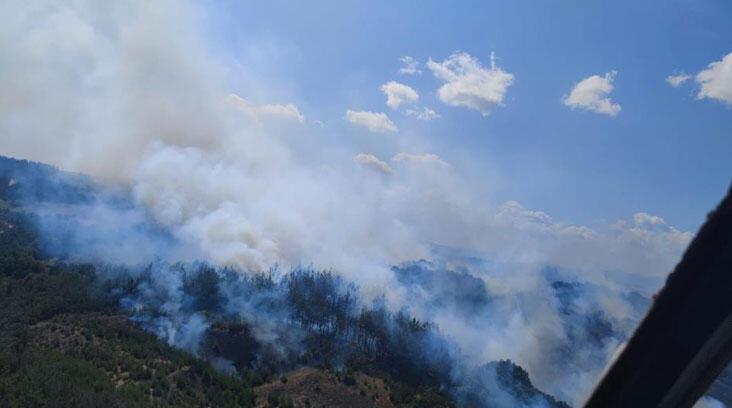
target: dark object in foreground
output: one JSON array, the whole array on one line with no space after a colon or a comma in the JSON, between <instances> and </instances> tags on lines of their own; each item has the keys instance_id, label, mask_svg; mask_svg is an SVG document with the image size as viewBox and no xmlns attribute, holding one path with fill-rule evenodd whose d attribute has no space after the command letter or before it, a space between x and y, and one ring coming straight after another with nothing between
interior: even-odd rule
<instances>
[{"instance_id":1,"label":"dark object in foreground","mask_svg":"<svg viewBox=\"0 0 732 408\"><path fill-rule=\"evenodd\" d=\"M691 407L725 367L732 356L732 188L716 209L711 213L657 297L651 309L621 354L590 397L585 407L657 407L672 408Z\"/></svg>"}]
</instances>

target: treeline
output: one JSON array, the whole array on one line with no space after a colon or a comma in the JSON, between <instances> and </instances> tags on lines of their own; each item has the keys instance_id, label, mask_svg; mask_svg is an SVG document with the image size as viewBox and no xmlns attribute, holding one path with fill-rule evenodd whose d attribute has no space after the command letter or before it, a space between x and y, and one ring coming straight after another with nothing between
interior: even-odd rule
<instances>
[{"instance_id":1,"label":"treeline","mask_svg":"<svg viewBox=\"0 0 732 408\"><path fill-rule=\"evenodd\" d=\"M308 366L360 371L398 380L407 391L392 397L400 403L413 403L418 396L436 406L450 405L445 393L462 406L489 407L492 402L505 401L495 406L567 406L533 387L525 371L509 361L490 364L473 369L461 357L458 349L444 337L434 325L414 318L406 313L388 311L383 298L364 303L356 287L331 271L300 268L283 274L276 270L261 274L243 274L231 269L216 269L204 264L151 265L141 274L118 285L126 290L116 292L123 303L134 305L133 316L155 332L155 325L171 321L186 321L192 316L204 316L209 323L207 330L201 334L199 354L207 359L226 359L239 373L249 373L255 383L298 366ZM160 280L167 282L176 281L176 275L180 280L182 308L171 311L168 304L154 299L146 299L144 294ZM139 305L158 306L145 308Z\"/></svg>"},{"instance_id":2,"label":"treeline","mask_svg":"<svg viewBox=\"0 0 732 408\"><path fill-rule=\"evenodd\" d=\"M274 378L291 369L302 366L366 373L388 379L392 402L399 406L485 406L492 401L544 401L546 406L562 406L526 383L510 380L497 382L496 376L464 371L458 352L431 323L420 321L402 312L390 312L379 298L365 305L356 288L331 271L300 269L284 274L275 271L251 275L225 268L217 269L204 264L150 265L139 272L128 268L60 263L38 255L32 234L23 234L28 224L17 213L5 211L0 218L12 227L0 234L0 325L0 393L2 406L67 406L196 405L217 400L217 406L247 406L252 403L252 387ZM158 334L155 325L197 315L204 319L207 326L198 339L198 356L215 365L217 369L160 342L156 337L113 318L123 312L143 328ZM68 327L90 339L65 347ZM177 282L177 293L159 289L160 281ZM180 308L170 309L171 297L176 297ZM498 366L488 365L480 371L496 372ZM233 367L228 376L222 362Z\"/></svg>"},{"instance_id":3,"label":"treeline","mask_svg":"<svg viewBox=\"0 0 732 408\"><path fill-rule=\"evenodd\" d=\"M383 299L364 301L357 288L332 271L303 268L286 273L275 270L256 275L199 263L169 265L161 261L139 268L61 262L42 251L34 227L33 214L22 210L20 200L76 202L94 198L94 189L83 180L65 175L59 179L51 167L0 158L0 355L0 406L252 406L252 387L272 379L295 367L310 366L348 372L359 371L387 379L393 404L406 407L475 406L565 406L532 386L525 371L508 361L473 368L461 359L459 351L429 322L420 321L403 312L389 310ZM474 284L464 275L453 290L461 292ZM469 299L471 303L489 301L477 294ZM201 358L196 359L181 348Z\"/></svg>"},{"instance_id":4,"label":"treeline","mask_svg":"<svg viewBox=\"0 0 732 408\"><path fill-rule=\"evenodd\" d=\"M173 321L189 321L192 316L203 316L208 324L207 330L200 334L198 354L210 360L225 360L241 374L248 376L257 384L298 366L309 366L327 369L354 370L393 378L413 390L394 399L403 399L430 396L442 406L448 403L443 391L454 387L452 374L456 352L431 324L417 320L402 312L392 313L387 310L383 301L377 300L368 304L362 304L356 287L332 272L303 268L282 275L276 271L251 275L224 268L218 270L203 264L151 265L136 277L134 273L120 274L118 269L111 273L117 276L104 284L104 290L125 305L132 318L153 332ZM158 297L150 298L151 288L157 288L154 293L160 295L159 281L171 282L180 279L180 301L181 307L172 311L167 303Z\"/></svg>"},{"instance_id":5,"label":"treeline","mask_svg":"<svg viewBox=\"0 0 732 408\"><path fill-rule=\"evenodd\" d=\"M3 209L0 215L0 407L103 407L161 406L204 406L241 407L254 405L251 385L246 378L225 376L206 363L168 345L132 324L119 311L119 304L105 292L95 268L90 265L57 264L49 259L40 258L24 221L17 213Z\"/></svg>"}]
</instances>

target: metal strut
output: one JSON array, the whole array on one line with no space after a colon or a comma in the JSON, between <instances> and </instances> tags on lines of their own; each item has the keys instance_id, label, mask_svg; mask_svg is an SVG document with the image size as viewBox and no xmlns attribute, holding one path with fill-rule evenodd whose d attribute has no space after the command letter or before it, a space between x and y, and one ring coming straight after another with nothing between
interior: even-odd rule
<instances>
[{"instance_id":1,"label":"metal strut","mask_svg":"<svg viewBox=\"0 0 732 408\"><path fill-rule=\"evenodd\" d=\"M622 352L586 402L585 408L615 407L619 408L640 407L686 408L692 406L727 365L732 357L732 187L717 208L707 216L707 220L689 246L682 259L668 278L666 284L656 297L650 310Z\"/></svg>"}]
</instances>

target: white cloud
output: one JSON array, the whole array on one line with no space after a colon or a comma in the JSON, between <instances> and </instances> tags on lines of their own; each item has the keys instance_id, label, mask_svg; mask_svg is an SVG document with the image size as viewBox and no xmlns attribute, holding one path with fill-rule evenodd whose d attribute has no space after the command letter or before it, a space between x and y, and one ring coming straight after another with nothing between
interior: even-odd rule
<instances>
[{"instance_id":1,"label":"white cloud","mask_svg":"<svg viewBox=\"0 0 732 408\"><path fill-rule=\"evenodd\" d=\"M303 123L305 119L295 104L270 104L256 105L246 100L235 94L231 93L226 98L226 102L236 109L244 113L254 120L260 120L266 118L276 118L290 120L294 120Z\"/></svg>"},{"instance_id":2,"label":"white cloud","mask_svg":"<svg viewBox=\"0 0 732 408\"><path fill-rule=\"evenodd\" d=\"M612 101L608 96L614 89L613 82L618 72L610 71L603 76L593 75L584 79L578 83L564 100L564 104L574 109L578 108L605 115L614 116L620 112L620 105Z\"/></svg>"},{"instance_id":3,"label":"white cloud","mask_svg":"<svg viewBox=\"0 0 732 408\"><path fill-rule=\"evenodd\" d=\"M573 109L577 108L611 116L616 116L620 111L622 107L618 104L613 102L608 96L614 89L613 82L617 73L614 71L610 71L603 76L593 75L584 79L575 85L569 95L564 99L563 103Z\"/></svg>"},{"instance_id":4,"label":"white cloud","mask_svg":"<svg viewBox=\"0 0 732 408\"><path fill-rule=\"evenodd\" d=\"M398 109L401 104L410 104L416 102L419 98L418 93L412 88L406 85L394 81L390 81L381 86L381 89L387 97L387 105L393 109Z\"/></svg>"},{"instance_id":5,"label":"white cloud","mask_svg":"<svg viewBox=\"0 0 732 408\"><path fill-rule=\"evenodd\" d=\"M466 53L462 52L453 54L446 60L441 62L436 62L430 59L427 64L428 68L432 71L435 76L445 82L438 90L438 96L442 102L454 106L462 106L479 111L486 117L493 108L502 104L507 90L511 85L514 78L513 74L504 71L496 66L493 55L491 55L491 68L484 68L479 60Z\"/></svg>"},{"instance_id":6,"label":"white cloud","mask_svg":"<svg viewBox=\"0 0 732 408\"><path fill-rule=\"evenodd\" d=\"M666 82L670 84L671 86L675 88L680 86L680 85L684 83L692 77L689 74L681 73L676 75L671 75L666 78Z\"/></svg>"},{"instance_id":7,"label":"white cloud","mask_svg":"<svg viewBox=\"0 0 732 408\"><path fill-rule=\"evenodd\" d=\"M680 230L668 224L659 216L641 212L634 214L630 220L620 220L612 225L595 229L580 225L570 225L556 221L549 215L541 211L527 209L517 202L509 201L498 207L492 216L493 228L498 231L510 231L518 241L506 240L503 245L509 242L519 243L524 248L520 256L525 260L541 259L543 263L550 258L550 262L587 271L618 270L638 276L655 277L660 278L669 273L693 237L691 232ZM503 249L513 248L510 244ZM488 226L491 221L484 221Z\"/></svg>"},{"instance_id":8,"label":"white cloud","mask_svg":"<svg viewBox=\"0 0 732 408\"><path fill-rule=\"evenodd\" d=\"M360 153L353 157L354 162L358 163L366 167L379 172L386 175L390 175L394 173L393 169L385 162L379 159L371 154L364 153Z\"/></svg>"},{"instance_id":9,"label":"white cloud","mask_svg":"<svg viewBox=\"0 0 732 408\"><path fill-rule=\"evenodd\" d=\"M498 207L496 214L496 219L503 220L509 220L516 225L529 225L543 229L545 228L549 229L557 227L556 225L551 217L547 214L541 211L531 210L527 209L515 200L509 200Z\"/></svg>"},{"instance_id":10,"label":"white cloud","mask_svg":"<svg viewBox=\"0 0 732 408\"><path fill-rule=\"evenodd\" d=\"M499 224L506 224L511 225L511 228L536 236L536 234L544 235L547 234L558 240L560 239L569 241L578 240L590 240L598 238L598 234L590 228L585 226L571 225L567 225L557 222L549 215L542 211L528 209L516 201L510 200L498 206L494 219Z\"/></svg>"},{"instance_id":11,"label":"white cloud","mask_svg":"<svg viewBox=\"0 0 732 408\"><path fill-rule=\"evenodd\" d=\"M269 104L259 105L257 108L262 115L269 116L285 118L299 121L300 123L304 122L304 116L300 113L296 105L290 103L285 105L277 104Z\"/></svg>"},{"instance_id":12,"label":"white cloud","mask_svg":"<svg viewBox=\"0 0 732 408\"><path fill-rule=\"evenodd\" d=\"M393 156L391 160L398 163L420 164L435 165L441 167L449 168L450 166L447 162L443 161L440 157L434 154L414 154L403 152L401 152Z\"/></svg>"},{"instance_id":13,"label":"white cloud","mask_svg":"<svg viewBox=\"0 0 732 408\"><path fill-rule=\"evenodd\" d=\"M419 68L419 61L410 56L405 56L399 59L403 64L402 68L400 68L400 73L404 74L409 75L421 74L421 70Z\"/></svg>"},{"instance_id":14,"label":"white cloud","mask_svg":"<svg viewBox=\"0 0 732 408\"><path fill-rule=\"evenodd\" d=\"M660 226L665 226L666 224L664 220L661 217L646 213L642 212L634 214L633 219L636 226L648 228L649 227L654 228Z\"/></svg>"},{"instance_id":15,"label":"white cloud","mask_svg":"<svg viewBox=\"0 0 732 408\"><path fill-rule=\"evenodd\" d=\"M347 110L346 115L347 120L351 123L359 126L366 127L369 131L379 133L396 132L398 129L385 113L381 112L359 111Z\"/></svg>"},{"instance_id":16,"label":"white cloud","mask_svg":"<svg viewBox=\"0 0 732 408\"><path fill-rule=\"evenodd\" d=\"M732 53L728 53L721 61L716 61L709 64L707 69L701 71L697 74L695 79L699 83L701 87L697 96L698 99L708 98L713 99L732 105Z\"/></svg>"},{"instance_id":17,"label":"white cloud","mask_svg":"<svg viewBox=\"0 0 732 408\"><path fill-rule=\"evenodd\" d=\"M672 226L668 225L664 219L658 216L642 212L633 215L633 224L628 230L633 233L640 239L646 240L651 233L655 237L663 236L665 240L673 242L679 245L686 246L692 240L693 233L681 231Z\"/></svg>"},{"instance_id":18,"label":"white cloud","mask_svg":"<svg viewBox=\"0 0 732 408\"><path fill-rule=\"evenodd\" d=\"M407 109L406 112L407 115L416 117L418 120L429 121L436 119L441 116L433 110L426 107L421 108L423 109Z\"/></svg>"}]
</instances>

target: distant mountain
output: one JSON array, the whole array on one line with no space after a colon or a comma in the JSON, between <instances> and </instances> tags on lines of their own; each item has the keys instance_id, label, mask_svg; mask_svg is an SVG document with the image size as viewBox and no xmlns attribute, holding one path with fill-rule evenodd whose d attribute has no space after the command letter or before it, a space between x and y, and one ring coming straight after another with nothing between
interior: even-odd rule
<instances>
[{"instance_id":1,"label":"distant mountain","mask_svg":"<svg viewBox=\"0 0 732 408\"><path fill-rule=\"evenodd\" d=\"M0 197L11 202L28 204L29 203L49 202L58 203L79 203L92 201L96 195L96 187L89 178L82 175L64 172L45 164L0 156Z\"/></svg>"}]
</instances>

